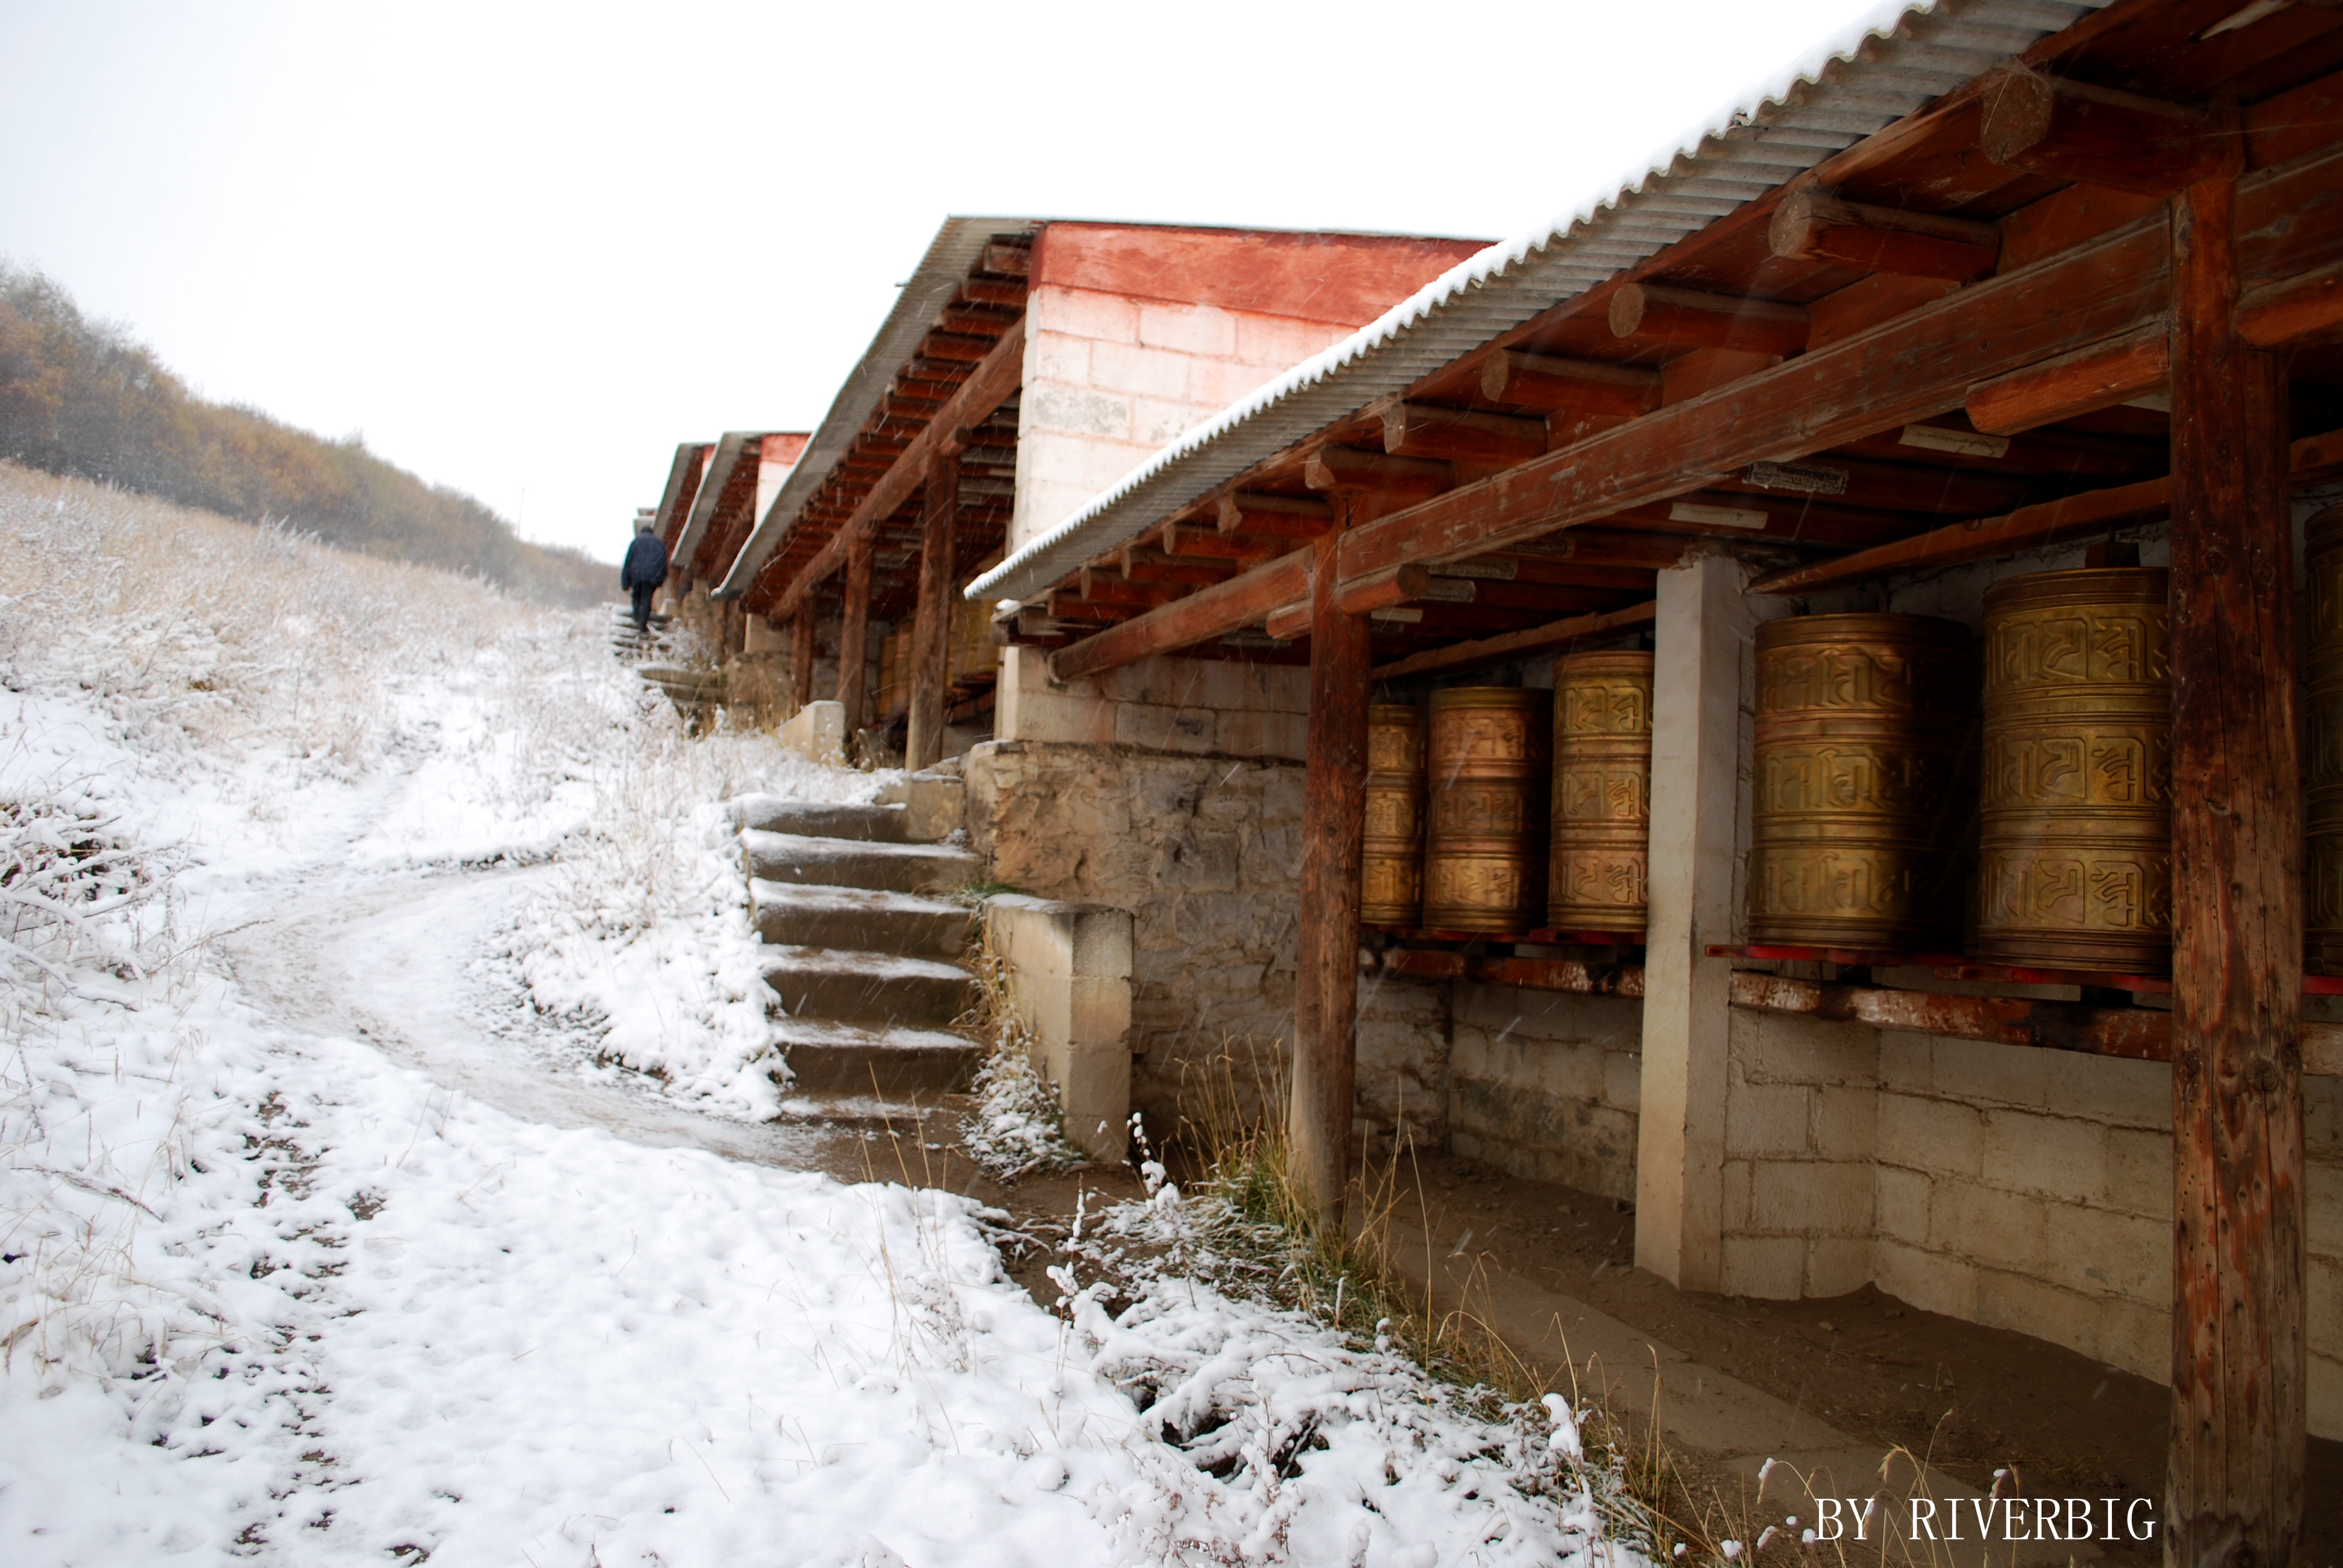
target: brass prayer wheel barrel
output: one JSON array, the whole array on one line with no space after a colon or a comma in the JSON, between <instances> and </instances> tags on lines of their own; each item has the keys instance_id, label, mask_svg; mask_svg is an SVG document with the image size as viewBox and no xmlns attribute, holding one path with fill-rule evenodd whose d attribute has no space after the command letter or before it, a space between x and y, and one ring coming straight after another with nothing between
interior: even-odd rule
<instances>
[{"instance_id":1,"label":"brass prayer wheel barrel","mask_svg":"<svg viewBox=\"0 0 2343 1568\"><path fill-rule=\"evenodd\" d=\"M2305 556L2308 585L2308 644L2303 761L2307 822L2305 879L2306 970L2322 975L2343 974L2343 505L2316 513L2306 526Z\"/></svg>"},{"instance_id":2,"label":"brass prayer wheel barrel","mask_svg":"<svg viewBox=\"0 0 2343 1568\"><path fill-rule=\"evenodd\" d=\"M1567 656L1556 665L1553 722L1554 764L1546 919L1555 930L1642 934L1646 923L1653 668L1654 655L1636 651L1597 651Z\"/></svg>"},{"instance_id":3,"label":"brass prayer wheel barrel","mask_svg":"<svg viewBox=\"0 0 2343 1568\"><path fill-rule=\"evenodd\" d=\"M1535 929L1543 915L1551 698L1544 690L1504 688L1458 688L1435 692L1431 699L1427 789L1428 824L1423 920L1426 929L1511 934Z\"/></svg>"},{"instance_id":4,"label":"brass prayer wheel barrel","mask_svg":"<svg viewBox=\"0 0 2343 1568\"><path fill-rule=\"evenodd\" d=\"M2040 966L2158 970L2169 962L2171 903L2169 592L2166 570L2117 568L2045 572L1995 583L1985 595L1986 638L1976 951L1980 956Z\"/></svg>"},{"instance_id":5,"label":"brass prayer wheel barrel","mask_svg":"<svg viewBox=\"0 0 2343 1568\"><path fill-rule=\"evenodd\" d=\"M993 607L990 601L971 601L956 597L953 604L951 640L949 654L949 680L964 683L991 674L997 669L1000 650L990 640L990 618Z\"/></svg>"},{"instance_id":6,"label":"brass prayer wheel barrel","mask_svg":"<svg viewBox=\"0 0 2343 1568\"><path fill-rule=\"evenodd\" d=\"M1960 913L1952 817L1959 755L1974 689L1970 633L1958 622L1902 613L1804 616L1766 622L1756 632L1755 778L1749 890L1749 930L1754 941L1896 951L1941 950L1957 943Z\"/></svg>"},{"instance_id":7,"label":"brass prayer wheel barrel","mask_svg":"<svg viewBox=\"0 0 2343 1568\"><path fill-rule=\"evenodd\" d=\"M1360 918L1364 924L1413 927L1419 923L1423 902L1427 731L1423 710L1413 706L1373 704L1368 711L1368 771L1365 785L1363 892Z\"/></svg>"}]
</instances>

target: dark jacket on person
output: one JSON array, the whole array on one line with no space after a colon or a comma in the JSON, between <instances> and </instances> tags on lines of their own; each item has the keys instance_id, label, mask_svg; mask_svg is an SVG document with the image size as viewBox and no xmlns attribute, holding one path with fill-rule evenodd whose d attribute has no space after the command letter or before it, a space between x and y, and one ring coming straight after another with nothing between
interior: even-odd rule
<instances>
[{"instance_id":1,"label":"dark jacket on person","mask_svg":"<svg viewBox=\"0 0 2343 1568\"><path fill-rule=\"evenodd\" d=\"M621 568L621 588L626 591L639 587L656 588L663 584L668 572L668 556L664 545L656 534L645 532L635 537L624 556Z\"/></svg>"}]
</instances>

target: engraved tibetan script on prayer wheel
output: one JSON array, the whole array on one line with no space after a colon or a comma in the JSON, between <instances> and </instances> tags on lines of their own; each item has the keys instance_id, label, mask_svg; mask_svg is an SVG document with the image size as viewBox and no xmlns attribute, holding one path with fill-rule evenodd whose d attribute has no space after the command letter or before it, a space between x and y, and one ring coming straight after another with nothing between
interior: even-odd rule
<instances>
[{"instance_id":1,"label":"engraved tibetan script on prayer wheel","mask_svg":"<svg viewBox=\"0 0 2343 1568\"><path fill-rule=\"evenodd\" d=\"M2306 526L2305 553L2308 587L2308 667L2306 682L2303 764L2308 836L2305 871L2306 970L2322 975L2343 974L2343 505L2318 512Z\"/></svg>"},{"instance_id":2,"label":"engraved tibetan script on prayer wheel","mask_svg":"<svg viewBox=\"0 0 2343 1568\"><path fill-rule=\"evenodd\" d=\"M1768 621L1756 631L1755 779L1749 891L1749 936L1759 942L1908 951L1941 950L1957 941L1960 910L1953 821L1958 758L1974 689L1969 633L1957 622L1911 615L1847 613Z\"/></svg>"},{"instance_id":3,"label":"engraved tibetan script on prayer wheel","mask_svg":"<svg viewBox=\"0 0 2343 1568\"><path fill-rule=\"evenodd\" d=\"M1497 933L1524 932L1539 925L1543 912L1551 694L1536 689L1462 688L1434 692L1431 700L1428 797L1429 819L1423 921L1429 930Z\"/></svg>"},{"instance_id":4,"label":"engraved tibetan script on prayer wheel","mask_svg":"<svg viewBox=\"0 0 2343 1568\"><path fill-rule=\"evenodd\" d=\"M2171 893L2170 758L2172 689L2168 664L2168 573L2120 567L2040 573L1997 582L1985 593L1986 638L1976 951L1980 956L2041 966L2159 970L2169 962Z\"/></svg>"},{"instance_id":5,"label":"engraved tibetan script on prayer wheel","mask_svg":"<svg viewBox=\"0 0 2343 1568\"><path fill-rule=\"evenodd\" d=\"M1424 809L1427 739L1423 711L1413 706L1371 704L1368 718L1368 771L1365 787L1363 890L1360 919L1364 924L1413 927L1419 922L1423 891Z\"/></svg>"},{"instance_id":6,"label":"engraved tibetan script on prayer wheel","mask_svg":"<svg viewBox=\"0 0 2343 1568\"><path fill-rule=\"evenodd\" d=\"M1652 702L1654 658L1649 652L1604 651L1571 655L1557 663L1553 719L1554 760L1547 907L1548 923L1557 930L1641 934L1646 925Z\"/></svg>"}]
</instances>

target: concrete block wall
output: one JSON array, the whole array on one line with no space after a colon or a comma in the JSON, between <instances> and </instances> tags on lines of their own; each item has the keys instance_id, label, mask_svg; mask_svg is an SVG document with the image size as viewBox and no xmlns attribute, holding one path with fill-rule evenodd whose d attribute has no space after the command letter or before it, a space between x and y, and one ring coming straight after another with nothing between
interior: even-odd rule
<instances>
[{"instance_id":1,"label":"concrete block wall","mask_svg":"<svg viewBox=\"0 0 2343 1568\"><path fill-rule=\"evenodd\" d=\"M1841 1294L1871 1282L1874 1226L1877 1032L1865 1025L1733 1009L1730 1013L1725 1109L1720 1284L1722 1293L1779 1299Z\"/></svg>"},{"instance_id":2,"label":"concrete block wall","mask_svg":"<svg viewBox=\"0 0 2343 1568\"><path fill-rule=\"evenodd\" d=\"M1157 657L1090 680L1057 682L1048 673L1045 653L1029 648L1004 649L994 716L996 739L1049 744L1112 745L1174 754L1302 760L1306 755L1308 681L1306 668L1234 660Z\"/></svg>"},{"instance_id":3,"label":"concrete block wall","mask_svg":"<svg viewBox=\"0 0 2343 1568\"><path fill-rule=\"evenodd\" d=\"M1132 917L1128 910L1001 894L985 901L986 944L1003 965L1011 1003L1031 1030L1036 1068L1056 1087L1066 1136L1095 1161L1118 1162L1127 1156L1131 1069Z\"/></svg>"},{"instance_id":4,"label":"concrete block wall","mask_svg":"<svg viewBox=\"0 0 2343 1568\"><path fill-rule=\"evenodd\" d=\"M1449 1147L1453 1152L1529 1179L1554 1181L1617 1199L1633 1199L1641 1077L1641 1003L1631 999L1575 996L1461 982L1455 983L1448 1053L1446 1117Z\"/></svg>"},{"instance_id":5,"label":"concrete block wall","mask_svg":"<svg viewBox=\"0 0 2343 1568\"><path fill-rule=\"evenodd\" d=\"M2308 1176L2306 1200L2307 1297L2310 1429L2318 1436L2343 1440L2343 1077L2323 1075L2305 1079L2306 1140Z\"/></svg>"}]
</instances>

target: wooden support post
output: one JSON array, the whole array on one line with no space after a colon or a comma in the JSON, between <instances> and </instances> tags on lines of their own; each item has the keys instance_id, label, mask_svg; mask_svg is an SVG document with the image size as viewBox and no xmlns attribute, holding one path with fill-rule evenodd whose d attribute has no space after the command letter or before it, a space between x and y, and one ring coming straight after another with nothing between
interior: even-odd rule
<instances>
[{"instance_id":1,"label":"wooden support post","mask_svg":"<svg viewBox=\"0 0 2343 1568\"><path fill-rule=\"evenodd\" d=\"M952 602L955 585L954 531L958 498L958 441L946 443L936 451L924 477L922 500L923 538L910 653L909 711L905 766L913 771L930 767L941 759Z\"/></svg>"},{"instance_id":2,"label":"wooden support post","mask_svg":"<svg viewBox=\"0 0 2343 1568\"><path fill-rule=\"evenodd\" d=\"M791 620L790 711L792 715L803 709L811 701L813 664L815 656L815 604L809 598L801 601Z\"/></svg>"},{"instance_id":3,"label":"wooden support post","mask_svg":"<svg viewBox=\"0 0 2343 1568\"><path fill-rule=\"evenodd\" d=\"M870 533L860 534L850 547L840 645L838 699L843 707L843 731L850 742L865 723L865 699L868 683L866 640L875 540Z\"/></svg>"},{"instance_id":4,"label":"wooden support post","mask_svg":"<svg viewBox=\"0 0 2343 1568\"><path fill-rule=\"evenodd\" d=\"M2306 1460L2305 1161L2300 1044L2302 810L2297 749L2285 363L2237 337L2236 175L2242 159L2232 134L2227 168L2173 197L2171 337L2174 996L2173 1068L2175 1216L2172 1410L2164 1545L2167 1564L2283 1566L2292 1558L2304 1512Z\"/></svg>"},{"instance_id":5,"label":"wooden support post","mask_svg":"<svg viewBox=\"0 0 2343 1568\"><path fill-rule=\"evenodd\" d=\"M1361 896L1371 646L1367 618L1341 612L1333 603L1334 555L1340 528L1317 540L1312 584L1311 672L1297 959L1294 1067L1288 1108L1292 1168L1326 1222L1339 1227L1350 1170L1355 1079L1358 922ZM1347 521L1348 502L1337 502L1338 521Z\"/></svg>"}]
</instances>

